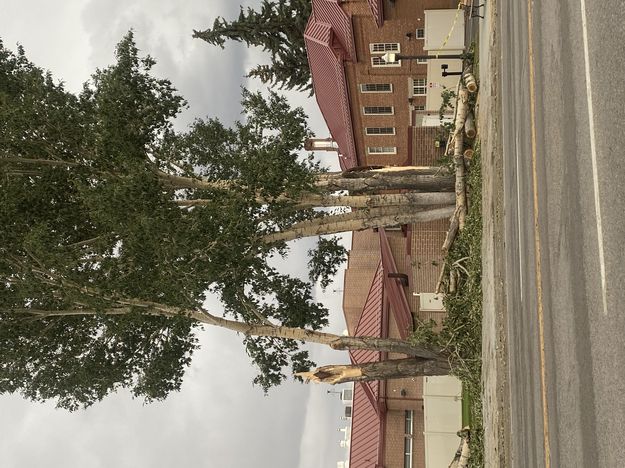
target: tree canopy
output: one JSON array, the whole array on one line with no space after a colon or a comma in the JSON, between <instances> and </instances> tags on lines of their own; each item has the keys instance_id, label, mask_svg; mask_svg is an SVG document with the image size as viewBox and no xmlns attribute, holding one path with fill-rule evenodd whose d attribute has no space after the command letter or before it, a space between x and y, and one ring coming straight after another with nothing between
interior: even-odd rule
<instances>
[{"instance_id":1,"label":"tree canopy","mask_svg":"<svg viewBox=\"0 0 625 468\"><path fill-rule=\"evenodd\" d=\"M432 353L391 341L353 339L320 332L327 323L328 310L314 299L313 283L279 272L271 258L287 254L286 241L303 236L447 217L450 193L419 193L364 195L372 190L412 187L416 180L422 189L453 189L453 180L436 168L393 170L391 175L373 170L344 175L325 173L311 160L298 155L310 133L302 108L291 108L283 96L242 91L242 120L229 127L216 119L196 120L186 131L175 131L171 122L186 103L168 80L152 76L153 58L141 57L130 32L117 44L115 64L96 71L78 95L69 92L49 74L28 61L22 48L15 53L0 45L0 392L18 392L34 400L56 399L58 406L71 409L90 405L121 387L148 401L161 399L180 387L185 369L198 345L195 329L203 324L221 326L242 334L246 351L260 371L255 383L266 389L285 380L287 367L298 373L313 365L299 344L304 341L323 343L338 349L355 346L418 354L428 360ZM310 277L325 285L346 253L335 241L325 239L311 255ZM207 290L219 295L226 315L220 318L204 308ZM334 216L314 206L348 205L360 209ZM353 190L362 195L332 195L336 190Z\"/></svg>"},{"instance_id":2,"label":"tree canopy","mask_svg":"<svg viewBox=\"0 0 625 468\"><path fill-rule=\"evenodd\" d=\"M245 10L241 8L238 19L229 22L220 16L216 18L212 28L201 31L194 31L194 37L202 39L209 43L223 48L227 39L245 43L249 46L256 46L269 53L271 58L271 65L256 65L247 76L259 78L263 83L272 84L284 89L293 89L312 92L312 86L304 39L304 31L312 9L311 0L264 0L259 11L249 7Z\"/></svg>"},{"instance_id":3,"label":"tree canopy","mask_svg":"<svg viewBox=\"0 0 625 468\"><path fill-rule=\"evenodd\" d=\"M39 311L103 311L120 305L111 298L130 297L190 308L201 307L207 290L219 292L229 316L252 323L274 321L285 326L319 328L327 323L327 310L314 300L310 283L280 273L266 262L271 256L285 252L284 245L263 243L262 235L310 216L307 210L288 211L289 201L262 202L286 194L294 196L311 186L315 165L296 156L309 132L302 109L291 109L284 99L273 93L266 99L259 94L243 92L244 119L229 129L217 120L198 120L184 133L173 132L171 121L185 104L168 80L152 77L151 69L155 61L139 55L131 32L117 45L115 65L96 71L77 96L69 92L49 74L29 62L21 48L15 53L0 47L0 166L2 171L0 219L1 257L0 392L20 391L32 399L58 398L58 405L69 408L93 403L120 386L130 387L137 396L159 399L180 386L183 370L196 346L193 321L180 317L155 317L131 306L131 313L64 316L62 321L52 314L31 315ZM262 371L256 382L266 388L284 379L283 366L289 364L299 371L311 365L294 340L246 337L247 351ZM236 190L190 189L178 184L190 174L208 180L236 180ZM180 208L178 200L196 197L213 201L200 208Z\"/></svg>"}]
</instances>

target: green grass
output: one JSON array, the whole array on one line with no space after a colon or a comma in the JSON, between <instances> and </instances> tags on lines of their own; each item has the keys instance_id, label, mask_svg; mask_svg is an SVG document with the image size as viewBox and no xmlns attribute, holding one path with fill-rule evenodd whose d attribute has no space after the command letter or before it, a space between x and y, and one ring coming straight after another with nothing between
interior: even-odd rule
<instances>
[{"instance_id":1,"label":"green grass","mask_svg":"<svg viewBox=\"0 0 625 468\"><path fill-rule=\"evenodd\" d=\"M462 427L469 427L472 425L471 412L471 408L474 403L473 402L471 396L467 390L467 389L463 388L462 395Z\"/></svg>"},{"instance_id":2,"label":"green grass","mask_svg":"<svg viewBox=\"0 0 625 468\"><path fill-rule=\"evenodd\" d=\"M479 144L476 144L474 157L471 162L467 180L469 199L469 207L464 228L456 238L446 259L446 268L455 268L460 273L456 293L448 293L444 299L447 315L441 334L452 357L452 372L463 382L463 396L467 396L471 436L471 452L470 467L483 467L483 438L481 384L481 345L482 323L482 292L481 283L482 271L481 250L482 228L481 195L481 165Z\"/></svg>"},{"instance_id":3,"label":"green grass","mask_svg":"<svg viewBox=\"0 0 625 468\"><path fill-rule=\"evenodd\" d=\"M458 234L445 261L446 277L452 268L458 273L456 292L446 294L444 301L447 314L440 332L436 334L434 322L422 323L415 331L411 338L413 342L438 346L450 355L452 374L461 380L463 388L463 428L466 421L470 427L471 441L471 453L470 464L472 468L483 467L483 426L481 398L481 345L482 323L482 297L481 278L482 274L481 251L482 227L481 196L481 173L480 148L478 143L475 147L475 153L469 167L467 181L469 208L464 229Z\"/></svg>"}]
</instances>

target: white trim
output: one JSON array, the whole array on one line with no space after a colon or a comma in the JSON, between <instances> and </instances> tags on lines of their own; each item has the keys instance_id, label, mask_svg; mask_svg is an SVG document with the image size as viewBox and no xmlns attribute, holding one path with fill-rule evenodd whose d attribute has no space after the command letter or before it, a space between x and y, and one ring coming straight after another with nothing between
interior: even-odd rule
<instances>
[{"instance_id":1,"label":"white trim","mask_svg":"<svg viewBox=\"0 0 625 468\"><path fill-rule=\"evenodd\" d=\"M415 33L415 38L421 40L425 39L425 28L416 28ZM420 37L419 32L420 30L422 33L422 35Z\"/></svg>"},{"instance_id":2,"label":"white trim","mask_svg":"<svg viewBox=\"0 0 625 468\"><path fill-rule=\"evenodd\" d=\"M387 52L392 52L399 53L401 48L400 43L370 43L369 46L371 54L383 54Z\"/></svg>"},{"instance_id":3,"label":"white trim","mask_svg":"<svg viewBox=\"0 0 625 468\"><path fill-rule=\"evenodd\" d=\"M394 115L394 106L363 106L362 110L364 115ZM381 108L390 108L390 112L367 112L367 109L379 109Z\"/></svg>"},{"instance_id":4,"label":"white trim","mask_svg":"<svg viewBox=\"0 0 625 468\"><path fill-rule=\"evenodd\" d=\"M412 81L412 95L415 96L426 96L428 87L427 86L427 79L425 78L413 78ZM419 88L419 90L423 90L422 94L415 91Z\"/></svg>"},{"instance_id":5,"label":"white trim","mask_svg":"<svg viewBox=\"0 0 625 468\"><path fill-rule=\"evenodd\" d=\"M391 83L363 83L359 84L360 93L392 93L393 91L393 84ZM370 86L372 85L387 85L389 86L389 90L366 90L365 88L366 86Z\"/></svg>"},{"instance_id":6,"label":"white trim","mask_svg":"<svg viewBox=\"0 0 625 468\"><path fill-rule=\"evenodd\" d=\"M371 155L392 154L397 154L397 148L395 147L390 147L376 146L372 147L370 146L368 147L367 148L367 153Z\"/></svg>"},{"instance_id":7,"label":"white trim","mask_svg":"<svg viewBox=\"0 0 625 468\"><path fill-rule=\"evenodd\" d=\"M413 439L414 433L414 410L405 410L404 447L404 451L403 464L404 468L411 468L413 465L413 455L414 443Z\"/></svg>"},{"instance_id":8,"label":"white trim","mask_svg":"<svg viewBox=\"0 0 625 468\"><path fill-rule=\"evenodd\" d=\"M365 130L365 134L368 136L379 136L394 135L396 134L395 127L366 127ZM383 129L381 128L387 129L391 129L393 133L370 133L369 131L373 129Z\"/></svg>"},{"instance_id":9,"label":"white trim","mask_svg":"<svg viewBox=\"0 0 625 468\"><path fill-rule=\"evenodd\" d=\"M371 65L374 67L400 67L401 65L401 60L398 60L394 62L388 62L383 58L380 56L372 56L371 59Z\"/></svg>"}]
</instances>

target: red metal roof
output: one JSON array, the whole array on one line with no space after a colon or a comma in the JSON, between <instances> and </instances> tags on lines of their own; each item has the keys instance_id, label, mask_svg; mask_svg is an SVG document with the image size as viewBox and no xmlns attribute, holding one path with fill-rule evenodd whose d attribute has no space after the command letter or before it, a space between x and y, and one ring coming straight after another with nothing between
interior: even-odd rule
<instances>
[{"instance_id":1,"label":"red metal roof","mask_svg":"<svg viewBox=\"0 0 625 468\"><path fill-rule=\"evenodd\" d=\"M368 0L368 3L374 18L378 27L382 27L384 19L383 18L383 7L382 0Z\"/></svg>"},{"instance_id":2,"label":"red metal roof","mask_svg":"<svg viewBox=\"0 0 625 468\"><path fill-rule=\"evenodd\" d=\"M351 442L350 449L350 468L374 468L381 462L383 446L382 436L385 413L385 407L381 402L381 393L384 388L384 384L378 381L356 383L354 387L354 402L352 416ZM378 337L385 336L383 319L384 305L384 274L381 260L377 268L358 323L353 336L373 336ZM353 363L362 363L379 361L381 357L381 352L362 350L350 351L350 358Z\"/></svg>"},{"instance_id":3,"label":"red metal roof","mask_svg":"<svg viewBox=\"0 0 625 468\"><path fill-rule=\"evenodd\" d=\"M343 62L347 60L355 62L356 56L351 19L341 8L337 0L312 0L313 11L309 19L304 36L315 95L318 104L333 139L337 142L340 152L339 161L341 166L344 170L358 165L352 123L348 89Z\"/></svg>"},{"instance_id":4,"label":"red metal roof","mask_svg":"<svg viewBox=\"0 0 625 468\"><path fill-rule=\"evenodd\" d=\"M384 418L379 415L371 406L361 384L357 383L354 387L354 395L353 406L349 464L350 468L376 468L382 457L382 446L381 439L383 435L383 424Z\"/></svg>"},{"instance_id":5,"label":"red metal roof","mask_svg":"<svg viewBox=\"0 0 625 468\"><path fill-rule=\"evenodd\" d=\"M383 293L384 281L382 264L380 260L365 303L353 336L365 336L382 337L383 302ZM353 364L360 364L370 362L377 362L381 360L381 353L377 351L365 350L355 350L348 353ZM378 381L362 383L363 389L375 411L380 412L379 406L380 386Z\"/></svg>"},{"instance_id":6,"label":"red metal roof","mask_svg":"<svg viewBox=\"0 0 625 468\"><path fill-rule=\"evenodd\" d=\"M382 256L382 263L384 267L384 288L391 306L392 312L398 327L401 338L405 339L409 333L413 328L412 316L405 292L400 282L400 278L389 278L387 273L398 273L397 267L384 229L380 227L379 231L381 252Z\"/></svg>"}]
</instances>

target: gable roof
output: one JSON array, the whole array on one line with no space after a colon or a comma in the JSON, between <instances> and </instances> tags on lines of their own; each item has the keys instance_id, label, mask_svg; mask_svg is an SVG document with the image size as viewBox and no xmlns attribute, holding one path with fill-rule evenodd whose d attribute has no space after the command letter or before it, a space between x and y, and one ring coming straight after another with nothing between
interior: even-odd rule
<instances>
[{"instance_id":1,"label":"gable roof","mask_svg":"<svg viewBox=\"0 0 625 468\"><path fill-rule=\"evenodd\" d=\"M343 62L356 60L356 54L351 19L342 9L337 0L312 0L313 11L308 21L304 36L315 96L320 109L333 139L337 142L340 152L339 163L344 170L358 165L352 123L348 89Z\"/></svg>"},{"instance_id":2,"label":"gable roof","mask_svg":"<svg viewBox=\"0 0 625 468\"><path fill-rule=\"evenodd\" d=\"M383 7L382 0L368 0L368 3L373 16L376 23L378 27L382 26L384 21L383 16Z\"/></svg>"},{"instance_id":3,"label":"gable roof","mask_svg":"<svg viewBox=\"0 0 625 468\"><path fill-rule=\"evenodd\" d=\"M357 382L354 386L350 454L350 468L371 468L376 467L381 458L383 446L382 440L385 417L385 407L380 404L384 384L379 381ZM375 336L380 337L385 335L383 319L384 295L384 274L381 259L375 274L359 321L353 336ZM352 363L380 362L381 352L366 350L349 351Z\"/></svg>"},{"instance_id":4,"label":"gable roof","mask_svg":"<svg viewBox=\"0 0 625 468\"><path fill-rule=\"evenodd\" d=\"M393 277L389 277L387 273L398 273L398 271L385 230L381 227L379 231L382 263L385 274L384 281L384 285L393 314L399 330L400 337L403 339L407 338L408 334L413 328L413 320L406 294L400 282L399 278Z\"/></svg>"}]
</instances>

